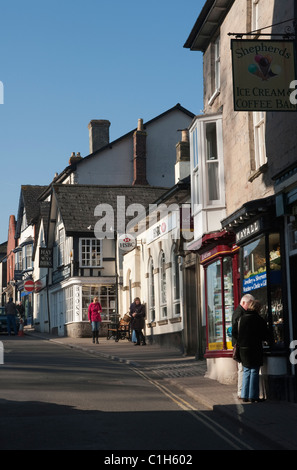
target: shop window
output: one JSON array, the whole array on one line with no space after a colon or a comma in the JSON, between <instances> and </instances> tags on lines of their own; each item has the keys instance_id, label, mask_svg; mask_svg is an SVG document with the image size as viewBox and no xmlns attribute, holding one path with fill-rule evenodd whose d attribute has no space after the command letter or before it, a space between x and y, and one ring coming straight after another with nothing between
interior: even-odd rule
<instances>
[{"instance_id":1,"label":"shop window","mask_svg":"<svg viewBox=\"0 0 297 470\"><path fill-rule=\"evenodd\" d=\"M65 307L66 317L65 319L66 323L71 322L74 320L74 314L73 316L74 311L73 306L73 287L71 286L72 287L65 288Z\"/></svg>"},{"instance_id":2,"label":"shop window","mask_svg":"<svg viewBox=\"0 0 297 470\"><path fill-rule=\"evenodd\" d=\"M261 315L266 319L272 332L272 346L281 347L284 341L283 322L282 280L280 245L280 235L275 233L273 234L265 235L250 243L244 246L242 252L243 280L243 294L248 293L252 294L262 305Z\"/></svg>"},{"instance_id":3,"label":"shop window","mask_svg":"<svg viewBox=\"0 0 297 470\"><path fill-rule=\"evenodd\" d=\"M282 289L282 277L280 247L280 242L278 234L269 234L269 253L270 275L270 285L271 307L271 317L273 332L273 336L274 344L278 345L282 345L284 341L283 320L283 312Z\"/></svg>"},{"instance_id":4,"label":"shop window","mask_svg":"<svg viewBox=\"0 0 297 470\"><path fill-rule=\"evenodd\" d=\"M102 312L101 316L102 320L110 320L116 312L116 297L115 286L111 285L95 286L97 285L86 285L82 287L82 320L87 322L88 318L88 308L94 297L97 296L102 307Z\"/></svg>"},{"instance_id":5,"label":"shop window","mask_svg":"<svg viewBox=\"0 0 297 470\"><path fill-rule=\"evenodd\" d=\"M167 293L166 276L165 255L165 254L162 250L160 257L160 301L161 319L166 318L167 316Z\"/></svg>"},{"instance_id":6,"label":"shop window","mask_svg":"<svg viewBox=\"0 0 297 470\"><path fill-rule=\"evenodd\" d=\"M149 272L148 281L148 294L149 292L148 301L149 319L150 323L155 321L155 298L154 277L154 268L153 259L151 258L149 262L149 269L148 274Z\"/></svg>"},{"instance_id":7,"label":"shop window","mask_svg":"<svg viewBox=\"0 0 297 470\"><path fill-rule=\"evenodd\" d=\"M178 259L178 256L176 252L172 252L172 275L173 297L173 315L180 315L180 267Z\"/></svg>"},{"instance_id":8,"label":"shop window","mask_svg":"<svg viewBox=\"0 0 297 470\"><path fill-rule=\"evenodd\" d=\"M231 336L232 338L232 316L234 308L233 281L232 260L231 256L218 259L206 267L207 293L207 317L208 339L208 350L213 350L232 349Z\"/></svg>"}]
</instances>

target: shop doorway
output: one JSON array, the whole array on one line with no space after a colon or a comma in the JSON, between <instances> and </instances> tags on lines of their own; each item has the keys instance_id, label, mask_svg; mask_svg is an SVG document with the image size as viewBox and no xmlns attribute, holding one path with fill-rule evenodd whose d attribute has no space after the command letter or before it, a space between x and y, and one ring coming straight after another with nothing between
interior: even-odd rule
<instances>
[{"instance_id":1,"label":"shop doorway","mask_svg":"<svg viewBox=\"0 0 297 470\"><path fill-rule=\"evenodd\" d=\"M186 291L185 300L185 313L184 317L185 321L184 334L184 340L185 353L188 355L197 355L198 345L198 318L197 291L196 270L194 265L185 269L185 293Z\"/></svg>"}]
</instances>

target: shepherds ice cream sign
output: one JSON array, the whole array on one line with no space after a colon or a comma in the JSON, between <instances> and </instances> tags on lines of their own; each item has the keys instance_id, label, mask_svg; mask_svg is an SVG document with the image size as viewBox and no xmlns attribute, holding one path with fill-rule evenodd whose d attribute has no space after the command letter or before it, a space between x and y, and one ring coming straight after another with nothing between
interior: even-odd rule
<instances>
[{"instance_id":1,"label":"shepherds ice cream sign","mask_svg":"<svg viewBox=\"0 0 297 470\"><path fill-rule=\"evenodd\" d=\"M239 111L297 111L297 106L290 101L290 95L292 91L289 84L295 79L295 62L294 41L285 40L281 41L263 40L235 40L231 40L233 79L234 110Z\"/></svg>"}]
</instances>

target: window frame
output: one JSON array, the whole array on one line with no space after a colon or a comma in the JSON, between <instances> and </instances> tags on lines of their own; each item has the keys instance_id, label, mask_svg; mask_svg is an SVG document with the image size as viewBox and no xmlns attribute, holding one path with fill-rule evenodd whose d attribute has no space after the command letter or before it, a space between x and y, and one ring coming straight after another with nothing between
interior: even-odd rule
<instances>
[{"instance_id":1,"label":"window frame","mask_svg":"<svg viewBox=\"0 0 297 470\"><path fill-rule=\"evenodd\" d=\"M151 256L148 263L148 303L149 321L153 323L156 319L156 303L154 277L154 264L153 259Z\"/></svg>"},{"instance_id":2,"label":"window frame","mask_svg":"<svg viewBox=\"0 0 297 470\"><path fill-rule=\"evenodd\" d=\"M197 214L202 209L221 207L225 207L225 193L224 170L223 142L222 131L222 114L217 114L215 115L209 115L198 117L192 125L190 129L190 145L191 173L191 183L192 187L191 194L191 199L193 210L193 215ZM211 165L215 161L218 165L217 175L218 179L218 189L219 199L213 200L209 199L209 181L207 169L210 162L207 158L206 126L215 122L216 128L217 159L211 161ZM199 164L195 167L194 160L194 142L197 135L197 149L199 156Z\"/></svg>"},{"instance_id":3,"label":"window frame","mask_svg":"<svg viewBox=\"0 0 297 470\"><path fill-rule=\"evenodd\" d=\"M172 269L172 301L173 313L173 317L180 316L181 314L181 276L180 271L179 256L175 248L172 251L172 261L171 265Z\"/></svg>"},{"instance_id":4,"label":"window frame","mask_svg":"<svg viewBox=\"0 0 297 470\"><path fill-rule=\"evenodd\" d=\"M98 238L86 237L83 237L79 238L79 267L82 268L91 269L102 268L102 240L96 239ZM90 242L89 249L90 247L89 254L89 263L84 265L83 260L83 241L87 241ZM92 246L95 245L95 249L97 250L99 244L100 255L99 253L99 264L93 265L91 264L91 260ZM96 260L98 259L98 255L96 255ZM87 256L85 259L87 260Z\"/></svg>"},{"instance_id":5,"label":"window frame","mask_svg":"<svg viewBox=\"0 0 297 470\"><path fill-rule=\"evenodd\" d=\"M260 111L254 111L253 114L254 141L255 163L255 170L257 170L267 163L266 146L265 138L266 122L266 112Z\"/></svg>"},{"instance_id":6,"label":"window frame","mask_svg":"<svg viewBox=\"0 0 297 470\"><path fill-rule=\"evenodd\" d=\"M160 311L161 319L167 319L168 315L168 309L167 302L168 298L167 293L167 289L166 268L166 258L163 249L160 253L159 260L159 279L160 301Z\"/></svg>"}]
</instances>

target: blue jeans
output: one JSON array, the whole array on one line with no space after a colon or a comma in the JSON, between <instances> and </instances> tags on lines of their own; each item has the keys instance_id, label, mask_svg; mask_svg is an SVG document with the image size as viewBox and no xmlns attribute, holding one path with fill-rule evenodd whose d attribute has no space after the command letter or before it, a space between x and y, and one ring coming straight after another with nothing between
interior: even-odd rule
<instances>
[{"instance_id":1,"label":"blue jeans","mask_svg":"<svg viewBox=\"0 0 297 470\"><path fill-rule=\"evenodd\" d=\"M92 321L91 326L92 326L92 330L93 332L98 331L99 331L100 326L100 322L98 321Z\"/></svg>"},{"instance_id":2,"label":"blue jeans","mask_svg":"<svg viewBox=\"0 0 297 470\"><path fill-rule=\"evenodd\" d=\"M16 336L17 334L17 329L16 320L16 316L14 315L7 315L7 327L8 335L11 335L11 329L13 329Z\"/></svg>"},{"instance_id":3,"label":"blue jeans","mask_svg":"<svg viewBox=\"0 0 297 470\"><path fill-rule=\"evenodd\" d=\"M259 399L259 367L254 368L250 368L244 367L243 370L243 378L242 385L241 398L254 399L256 400Z\"/></svg>"}]
</instances>

